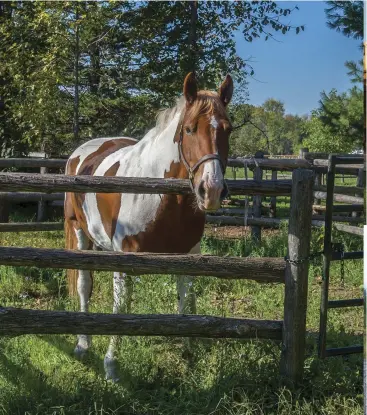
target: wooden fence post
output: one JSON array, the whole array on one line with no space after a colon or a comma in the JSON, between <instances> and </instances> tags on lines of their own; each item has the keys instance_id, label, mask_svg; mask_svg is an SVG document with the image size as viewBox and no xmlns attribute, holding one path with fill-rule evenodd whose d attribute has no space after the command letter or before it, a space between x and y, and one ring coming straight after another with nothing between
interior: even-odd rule
<instances>
[{"instance_id":1,"label":"wooden fence post","mask_svg":"<svg viewBox=\"0 0 367 415\"><path fill-rule=\"evenodd\" d=\"M276 218L276 200L277 200L276 196L271 196L270 200L270 204L269 209L270 207L269 213L269 217L274 218ZM275 170L273 170L271 174L271 180L277 180L277 171Z\"/></svg>"},{"instance_id":2,"label":"wooden fence post","mask_svg":"<svg viewBox=\"0 0 367 415\"><path fill-rule=\"evenodd\" d=\"M9 221L10 208L10 204L8 198L0 192L0 223L8 223Z\"/></svg>"},{"instance_id":3,"label":"wooden fence post","mask_svg":"<svg viewBox=\"0 0 367 415\"><path fill-rule=\"evenodd\" d=\"M45 220L46 218L46 203L45 201L41 199L38 203L37 210L37 216L36 220L37 222L41 222ZM46 167L40 167L40 174L47 174L48 170L48 168Z\"/></svg>"},{"instance_id":4,"label":"wooden fence post","mask_svg":"<svg viewBox=\"0 0 367 415\"><path fill-rule=\"evenodd\" d=\"M322 174L320 173L315 173L315 185L317 186L321 186L322 184ZM321 204L321 199L315 197L314 202L315 205L317 205Z\"/></svg>"},{"instance_id":5,"label":"wooden fence post","mask_svg":"<svg viewBox=\"0 0 367 415\"><path fill-rule=\"evenodd\" d=\"M363 169L359 169L358 171L358 175L356 183L357 188L358 187L365 188L366 184L366 171ZM358 212L352 212L352 217L359 217L361 214ZM361 195L357 195L355 196L359 196Z\"/></svg>"},{"instance_id":6,"label":"wooden fence post","mask_svg":"<svg viewBox=\"0 0 367 415\"><path fill-rule=\"evenodd\" d=\"M297 263L293 263L287 262L285 277L284 321L283 330L283 346L281 360L281 373L284 378L285 383L293 384L301 381L303 375L304 365L307 305L308 273L309 264L308 261ZM311 228L313 193L312 189L314 180L314 174L311 170L303 169L298 169L293 172L291 202L289 223L288 240L288 257L290 261L297 261L308 257L310 253Z\"/></svg>"},{"instance_id":7,"label":"wooden fence post","mask_svg":"<svg viewBox=\"0 0 367 415\"><path fill-rule=\"evenodd\" d=\"M253 196L253 217L256 218L260 218L261 216L261 207L262 197L257 195L258 196ZM252 240L257 243L261 243L261 227L259 226L252 226L251 228L251 232ZM256 181L262 181L263 177L263 169L260 167L255 167L253 175L253 179ZM259 151L255 153L255 159L258 158L262 158L264 157L264 153L260 151Z\"/></svg>"},{"instance_id":8,"label":"wooden fence post","mask_svg":"<svg viewBox=\"0 0 367 415\"><path fill-rule=\"evenodd\" d=\"M234 167L232 167L232 171L233 179L236 180L236 168Z\"/></svg>"},{"instance_id":9,"label":"wooden fence post","mask_svg":"<svg viewBox=\"0 0 367 415\"><path fill-rule=\"evenodd\" d=\"M308 148L300 148L299 151L299 158L303 159L307 158L305 156L307 152L308 154L309 150Z\"/></svg>"}]
</instances>

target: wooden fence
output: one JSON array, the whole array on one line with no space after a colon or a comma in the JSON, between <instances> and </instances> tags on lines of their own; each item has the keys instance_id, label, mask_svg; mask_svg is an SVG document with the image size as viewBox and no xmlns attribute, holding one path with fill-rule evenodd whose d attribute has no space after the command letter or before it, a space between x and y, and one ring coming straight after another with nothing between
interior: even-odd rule
<instances>
[{"instance_id":1,"label":"wooden fence","mask_svg":"<svg viewBox=\"0 0 367 415\"><path fill-rule=\"evenodd\" d=\"M253 198L252 206L240 213L237 209L244 204L244 200L235 199L224 201L229 206L234 206L237 212L227 214L239 216L236 220L232 218L224 218L221 214L208 217L207 222L219 226L238 226L247 225L251 227L254 240L261 240L261 227L278 227L281 221L269 221L264 215L270 218L277 218L277 197L289 195L290 181L284 180L280 182L277 174L282 171L288 172L286 178L297 168L307 168L315 171L314 201L314 209L313 226L322 226L324 207L320 205L322 200L326 200L326 186L322 186L323 176L327 170L327 153L313 153L301 148L300 156L263 156L258 154L256 158L243 158L229 159L228 166L235 171L240 168L253 170L255 181L228 180L231 195L252 195L251 190L255 188L259 191ZM0 159L0 168L31 168L41 169L42 178L39 174L31 177L35 184L30 183L26 188L18 185L25 176L20 173L9 176L8 183L2 182L3 189L8 191L0 194L0 229L15 230L19 231L22 227L24 231L34 229L29 224L10 227L1 226L9 220L9 204L32 202L38 202L37 221L42 223L46 217L46 206L63 207L64 191L66 192L68 181L55 179L47 174L51 169L62 172L67 161L65 158L57 159L33 158L15 158L13 159ZM334 202L345 203L339 206L338 212L346 217L335 216L335 221L348 223L351 225L365 222L360 216L364 211L365 168L361 155L361 164L345 165L337 166L336 171L356 177L356 186L335 186ZM345 232L361 235L361 228L354 226L350 226L334 225ZM138 181L130 186L123 186L124 192L142 191ZM261 196L261 188L271 198L268 206L264 205L264 200ZM48 194L43 193L42 183L57 192ZM46 224L40 224L38 229L56 229ZM267 179L266 171L270 171L272 180L264 180L264 172ZM83 177L76 179L81 186L83 182ZM163 187L160 192L169 192L169 188ZM159 181L152 184L155 188L160 185ZM349 203L356 208L351 212ZM279 183L279 187L274 187L274 183ZM271 194L269 189L273 184L273 189ZM190 191L187 187L180 190ZM101 192L101 186L97 190Z\"/></svg>"},{"instance_id":2,"label":"wooden fence","mask_svg":"<svg viewBox=\"0 0 367 415\"><path fill-rule=\"evenodd\" d=\"M229 186L232 192L244 195L272 195L281 193L291 196L288 244L289 262L281 258L245 258L198 255L167 255L143 253L139 254L107 252L60 250L28 248L0 247L0 264L12 266L30 266L60 268L104 270L124 270L132 275L169 273L199 276L205 275L221 278L235 278L250 279L260 282L285 283L284 321L215 318L210 316L134 315L120 315L80 313L61 311L22 310L0 307L0 334L51 333L76 333L80 331L87 333L110 334L203 337L265 338L281 340L283 344L281 358L281 374L287 381L296 382L302 380L305 350L308 272L308 261L298 263L297 259L308 257L310 245L314 172L299 168L293 172L292 182L286 181L261 182L251 181L230 182ZM3 173L0 177L0 190L51 192L67 191L78 192L90 192L185 193L190 189L188 180L118 178L70 177L55 175L34 175Z\"/></svg>"}]
</instances>

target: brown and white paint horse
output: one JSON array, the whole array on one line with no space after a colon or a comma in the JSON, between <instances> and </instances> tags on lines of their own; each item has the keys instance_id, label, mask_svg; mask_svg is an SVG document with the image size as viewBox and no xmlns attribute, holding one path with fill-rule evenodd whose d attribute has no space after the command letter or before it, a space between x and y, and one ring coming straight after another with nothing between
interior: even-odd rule
<instances>
[{"instance_id":1,"label":"brown and white paint horse","mask_svg":"<svg viewBox=\"0 0 367 415\"><path fill-rule=\"evenodd\" d=\"M204 232L205 212L219 208L221 199L228 193L223 176L227 161L231 125L226 113L226 107L231 99L233 91L233 80L228 74L218 92L198 91L195 75L190 72L184 81L183 96L174 108L164 111L158 118L156 126L140 141L130 138L97 138L85 143L75 150L67 162L66 175L112 176L191 179L193 193L188 195L67 193L65 201L66 248L88 250L96 246L104 250L132 252L181 253L200 253L200 240ZM113 280L114 288L114 313L130 313L132 285L131 277L122 272L115 272ZM92 273L86 270L74 271L69 270L68 275L70 291L79 293L81 311L87 312L89 299L92 292ZM191 277L178 277L179 313L195 313L195 298ZM104 361L107 379L116 379L116 361L115 354L119 338L113 335ZM79 335L75 353L81 358L92 343L89 335Z\"/></svg>"}]
</instances>

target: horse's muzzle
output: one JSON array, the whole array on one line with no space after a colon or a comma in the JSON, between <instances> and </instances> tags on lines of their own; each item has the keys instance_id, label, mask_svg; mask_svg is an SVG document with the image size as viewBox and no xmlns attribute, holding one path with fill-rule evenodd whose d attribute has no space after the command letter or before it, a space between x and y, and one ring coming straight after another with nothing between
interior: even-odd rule
<instances>
[{"instance_id":1,"label":"horse's muzzle","mask_svg":"<svg viewBox=\"0 0 367 415\"><path fill-rule=\"evenodd\" d=\"M208 183L202 180L196 189L196 195L199 208L204 211L215 211L219 209L221 205L221 201L228 195L228 188L224 180L220 183L216 182L210 182Z\"/></svg>"}]
</instances>

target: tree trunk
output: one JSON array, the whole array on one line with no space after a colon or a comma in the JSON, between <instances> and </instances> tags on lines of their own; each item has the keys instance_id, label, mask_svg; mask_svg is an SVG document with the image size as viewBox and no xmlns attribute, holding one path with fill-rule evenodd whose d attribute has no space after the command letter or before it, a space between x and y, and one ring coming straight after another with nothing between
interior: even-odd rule
<instances>
[{"instance_id":1,"label":"tree trunk","mask_svg":"<svg viewBox=\"0 0 367 415\"><path fill-rule=\"evenodd\" d=\"M79 139L79 57L80 53L79 48L79 6L76 2L75 19L75 51L74 74L74 143L77 143Z\"/></svg>"}]
</instances>

